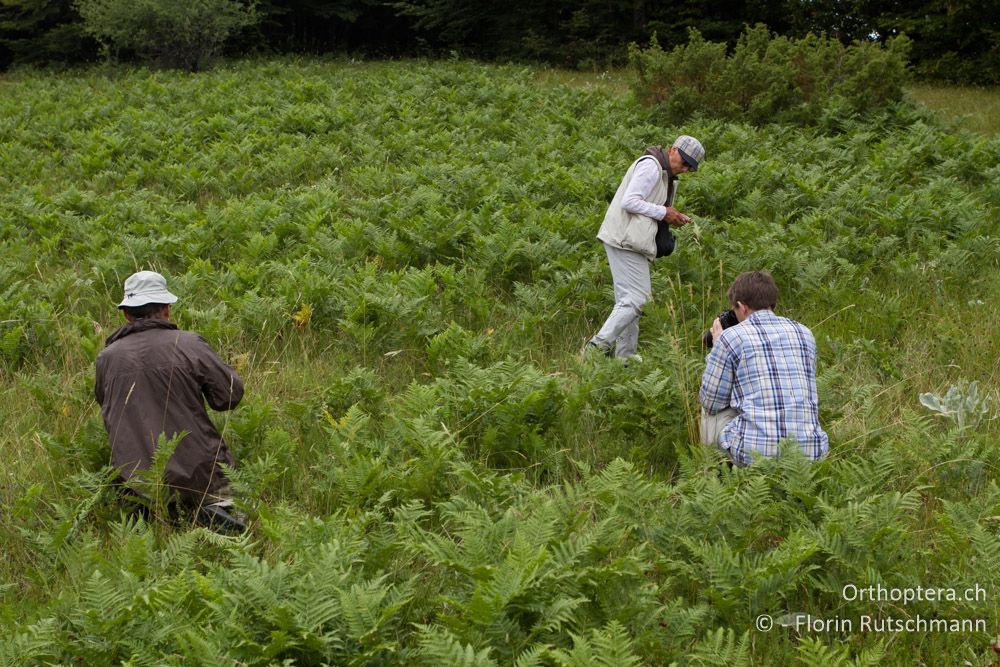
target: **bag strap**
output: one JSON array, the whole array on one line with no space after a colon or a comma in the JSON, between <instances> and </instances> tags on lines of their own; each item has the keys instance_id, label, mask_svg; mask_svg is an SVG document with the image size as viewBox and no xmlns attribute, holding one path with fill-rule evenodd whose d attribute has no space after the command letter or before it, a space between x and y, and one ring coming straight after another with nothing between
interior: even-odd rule
<instances>
[{"instance_id":1,"label":"bag strap","mask_svg":"<svg viewBox=\"0 0 1000 667\"><path fill-rule=\"evenodd\" d=\"M668 175L668 190L666 204L668 206L672 205L677 177L675 177L669 167L669 162L666 154L663 150L661 146L650 146L645 150L639 161L647 157L651 157L656 160L663 171L667 171Z\"/></svg>"},{"instance_id":2,"label":"bag strap","mask_svg":"<svg viewBox=\"0 0 1000 667\"><path fill-rule=\"evenodd\" d=\"M661 169L670 172L669 165L669 160L666 153L663 150L661 146L656 145L647 147L642 156L651 156L655 158L660 165Z\"/></svg>"}]
</instances>

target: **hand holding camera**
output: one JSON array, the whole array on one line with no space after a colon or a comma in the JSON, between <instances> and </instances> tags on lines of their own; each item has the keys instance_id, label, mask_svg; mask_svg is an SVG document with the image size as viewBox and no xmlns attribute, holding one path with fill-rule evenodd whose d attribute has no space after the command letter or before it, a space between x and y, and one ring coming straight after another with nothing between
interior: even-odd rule
<instances>
[{"instance_id":1,"label":"hand holding camera","mask_svg":"<svg viewBox=\"0 0 1000 667\"><path fill-rule=\"evenodd\" d=\"M720 331L740 323L734 311L730 309L720 313L716 321L721 326ZM713 330L703 333L702 341L705 348L709 349L713 348L714 340ZM712 327L715 328L715 322Z\"/></svg>"}]
</instances>

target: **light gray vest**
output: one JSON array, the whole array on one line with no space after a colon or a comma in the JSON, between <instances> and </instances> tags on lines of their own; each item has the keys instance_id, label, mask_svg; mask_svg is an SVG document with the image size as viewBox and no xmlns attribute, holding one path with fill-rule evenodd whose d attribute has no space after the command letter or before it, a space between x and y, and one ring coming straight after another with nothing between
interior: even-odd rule
<instances>
[{"instance_id":1,"label":"light gray vest","mask_svg":"<svg viewBox=\"0 0 1000 667\"><path fill-rule=\"evenodd\" d=\"M640 253L652 261L656 259L656 249L655 238L658 222L647 216L635 214L625 210L621 204L638 163L645 159L656 160L654 156L644 155L634 161L626 173L608 209L597 236L599 240L611 246ZM660 179L647 199L650 203L672 206L677 190L677 180L674 184L674 191L668 202L669 178L667 170L662 170Z\"/></svg>"}]
</instances>

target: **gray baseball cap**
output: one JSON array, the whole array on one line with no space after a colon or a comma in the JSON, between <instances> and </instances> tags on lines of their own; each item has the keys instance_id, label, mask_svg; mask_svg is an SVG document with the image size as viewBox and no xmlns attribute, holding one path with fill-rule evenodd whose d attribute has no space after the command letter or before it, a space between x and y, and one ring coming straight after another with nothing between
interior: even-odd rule
<instances>
[{"instance_id":1,"label":"gray baseball cap","mask_svg":"<svg viewBox=\"0 0 1000 667\"><path fill-rule=\"evenodd\" d=\"M700 141L688 135L680 135L673 144L673 147L677 148L684 161L689 167L691 171L697 171L699 164L705 157L705 150Z\"/></svg>"},{"instance_id":2,"label":"gray baseball cap","mask_svg":"<svg viewBox=\"0 0 1000 667\"><path fill-rule=\"evenodd\" d=\"M151 271L141 271L131 275L124 283L124 298L117 308L130 307L139 307L150 303L171 304L176 302L178 298L167 290L165 278L161 274Z\"/></svg>"}]
</instances>

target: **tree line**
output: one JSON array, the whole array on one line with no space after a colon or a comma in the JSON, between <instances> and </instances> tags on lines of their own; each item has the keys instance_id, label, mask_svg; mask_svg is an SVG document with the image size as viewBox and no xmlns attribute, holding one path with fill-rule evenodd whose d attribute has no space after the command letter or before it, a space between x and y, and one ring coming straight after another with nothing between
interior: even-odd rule
<instances>
[{"instance_id":1,"label":"tree line","mask_svg":"<svg viewBox=\"0 0 1000 667\"><path fill-rule=\"evenodd\" d=\"M765 24L776 34L798 39L810 33L832 37L847 45L854 42L884 42L904 32L913 41L910 58L918 77L990 85L1000 82L1000 14L995 0L580 0L399 0L4 0L0 5L0 66L88 62L107 54L122 59L150 57L149 50L132 40L124 46L107 38L119 16L145 25L129 25L129 34L165 34L158 20L190 11L203 15L245 16L246 20L210 22L227 26L225 48L228 53L360 53L375 57L460 55L492 60L538 61L562 66L588 68L625 63L628 43L646 44L655 35L663 47L686 43L689 28L696 28L706 40L735 45L746 25ZM183 25L205 27L205 21L180 21ZM198 61L181 64L196 69Z\"/></svg>"}]
</instances>

